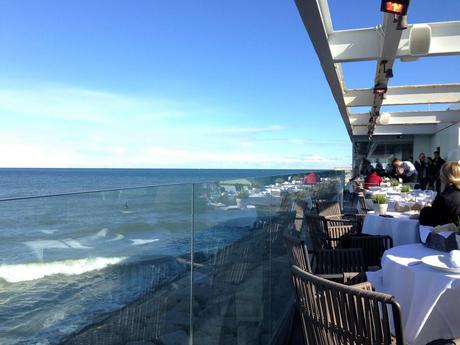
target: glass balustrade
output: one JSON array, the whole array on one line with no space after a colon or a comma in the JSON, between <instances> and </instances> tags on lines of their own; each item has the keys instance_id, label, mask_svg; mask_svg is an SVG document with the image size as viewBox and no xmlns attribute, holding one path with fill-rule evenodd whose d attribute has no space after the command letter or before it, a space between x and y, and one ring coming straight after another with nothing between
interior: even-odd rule
<instances>
[{"instance_id":1,"label":"glass balustrade","mask_svg":"<svg viewBox=\"0 0 460 345\"><path fill-rule=\"evenodd\" d=\"M287 229L306 230L302 220L303 212L314 207L315 199L341 200L344 172L320 170L321 182L303 185L303 176L281 176L103 191L0 201L0 344L108 344L271 344L276 337L292 307L293 293L290 280L290 271L281 233Z\"/></svg>"}]
</instances>

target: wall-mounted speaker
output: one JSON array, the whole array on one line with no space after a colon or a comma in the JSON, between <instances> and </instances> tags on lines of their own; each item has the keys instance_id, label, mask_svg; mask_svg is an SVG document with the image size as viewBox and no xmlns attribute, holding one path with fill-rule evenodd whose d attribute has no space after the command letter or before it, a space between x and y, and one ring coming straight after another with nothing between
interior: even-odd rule
<instances>
[{"instance_id":1,"label":"wall-mounted speaker","mask_svg":"<svg viewBox=\"0 0 460 345\"><path fill-rule=\"evenodd\" d=\"M431 27L426 24L414 24L411 29L409 37L409 46L410 54L414 56L419 56L426 55L429 53L431 41Z\"/></svg>"}]
</instances>

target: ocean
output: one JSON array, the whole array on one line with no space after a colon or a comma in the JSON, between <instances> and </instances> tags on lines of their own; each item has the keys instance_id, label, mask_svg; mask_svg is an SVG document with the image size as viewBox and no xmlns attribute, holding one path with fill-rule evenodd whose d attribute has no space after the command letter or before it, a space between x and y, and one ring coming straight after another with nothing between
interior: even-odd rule
<instances>
[{"instance_id":1,"label":"ocean","mask_svg":"<svg viewBox=\"0 0 460 345\"><path fill-rule=\"evenodd\" d=\"M222 200L222 189L216 184L204 182L242 178L297 174L301 171L271 170L105 169L0 169L0 216L0 344L56 344L86 326L99 321L140 297L155 286L164 283L185 272L184 266L179 264L177 258L186 258L192 246L192 226L194 230L194 252L204 256L213 254L219 249L247 235L260 214L256 208L237 209L211 206L221 204L232 206L234 199ZM90 193L60 195L58 194L97 191ZM41 195L59 195L36 198ZM193 182L200 183L192 189ZM152 186L143 188L131 187Z\"/></svg>"},{"instance_id":2,"label":"ocean","mask_svg":"<svg viewBox=\"0 0 460 345\"><path fill-rule=\"evenodd\" d=\"M210 182L249 177L258 177L304 173L306 170L238 169L55 169L51 168L45 169L4 168L0 168L0 199L78 192L157 185L191 183Z\"/></svg>"}]
</instances>

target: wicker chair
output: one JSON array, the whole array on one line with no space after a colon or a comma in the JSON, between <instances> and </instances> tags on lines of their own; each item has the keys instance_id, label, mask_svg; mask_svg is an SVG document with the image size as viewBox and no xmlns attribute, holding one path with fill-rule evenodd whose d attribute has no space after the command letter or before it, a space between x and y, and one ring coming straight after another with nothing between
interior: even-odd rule
<instances>
[{"instance_id":1,"label":"wicker chair","mask_svg":"<svg viewBox=\"0 0 460 345\"><path fill-rule=\"evenodd\" d=\"M331 249L335 249L341 237L351 234L355 234L357 231L355 226L348 221L344 220L324 218L326 234L326 240L327 246Z\"/></svg>"},{"instance_id":2,"label":"wicker chair","mask_svg":"<svg viewBox=\"0 0 460 345\"><path fill-rule=\"evenodd\" d=\"M322 249L328 248L327 239L327 224L324 217L319 216L311 214L304 214L304 223L308 231L311 242L311 250L316 251Z\"/></svg>"},{"instance_id":3,"label":"wicker chair","mask_svg":"<svg viewBox=\"0 0 460 345\"><path fill-rule=\"evenodd\" d=\"M356 233L362 228L359 226L362 222L362 220L360 224L357 214L342 213L342 211L339 202L326 201L318 200L316 203L316 207L318 215L323 216L329 220L341 220L343 225L351 225Z\"/></svg>"},{"instance_id":4,"label":"wicker chair","mask_svg":"<svg viewBox=\"0 0 460 345\"><path fill-rule=\"evenodd\" d=\"M290 234L289 231L284 231L283 236L287 248L289 263L299 267L306 271L321 275L324 278L347 284L354 284L366 281L365 268L361 249L349 249L321 250L313 254L311 262L307 246L305 242L297 237Z\"/></svg>"},{"instance_id":5,"label":"wicker chair","mask_svg":"<svg viewBox=\"0 0 460 345\"><path fill-rule=\"evenodd\" d=\"M342 238L340 242L339 247L344 248L360 248L362 251L367 270L374 268L381 268L381 259L385 251L393 247L393 241L390 236L376 235L357 235L355 236L347 236Z\"/></svg>"},{"instance_id":6,"label":"wicker chair","mask_svg":"<svg viewBox=\"0 0 460 345\"><path fill-rule=\"evenodd\" d=\"M369 199L367 199L363 196L365 195L362 195L358 196L359 205L360 209L360 213L365 214L366 214L370 211L373 211L373 208L371 204L373 202Z\"/></svg>"},{"instance_id":7,"label":"wicker chair","mask_svg":"<svg viewBox=\"0 0 460 345\"><path fill-rule=\"evenodd\" d=\"M297 300L298 308L301 314L301 321L304 338L308 344L341 344L380 344L385 345L396 344L403 345L404 341L400 307L394 297L386 294L370 291L368 290L369 283L361 284L362 288L352 287L330 281L300 269L299 267L293 266L292 271ZM393 328L395 336L390 333Z\"/></svg>"},{"instance_id":8,"label":"wicker chair","mask_svg":"<svg viewBox=\"0 0 460 345\"><path fill-rule=\"evenodd\" d=\"M326 218L339 219L354 221L354 214L351 214L343 213L340 206L339 202L334 201L318 200L316 202L316 207L318 215L326 217Z\"/></svg>"},{"instance_id":9,"label":"wicker chair","mask_svg":"<svg viewBox=\"0 0 460 345\"><path fill-rule=\"evenodd\" d=\"M335 249L343 236L356 233L356 228L349 221L338 219L332 219L321 216L313 215L305 215L305 221L308 226L314 247L314 248L329 249Z\"/></svg>"}]
</instances>

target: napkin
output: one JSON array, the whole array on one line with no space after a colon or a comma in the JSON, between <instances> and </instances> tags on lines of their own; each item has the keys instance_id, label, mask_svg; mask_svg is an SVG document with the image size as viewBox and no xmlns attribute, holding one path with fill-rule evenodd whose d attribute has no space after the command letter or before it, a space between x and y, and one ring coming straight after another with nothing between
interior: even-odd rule
<instances>
[{"instance_id":1,"label":"napkin","mask_svg":"<svg viewBox=\"0 0 460 345\"><path fill-rule=\"evenodd\" d=\"M426 226L420 225L419 230L420 238L422 243L426 243L427 238L430 233L431 233L433 229L434 228L430 226Z\"/></svg>"},{"instance_id":2,"label":"napkin","mask_svg":"<svg viewBox=\"0 0 460 345\"><path fill-rule=\"evenodd\" d=\"M453 250L451 251L450 252L450 262L452 266L456 268L460 268L460 250Z\"/></svg>"}]
</instances>

